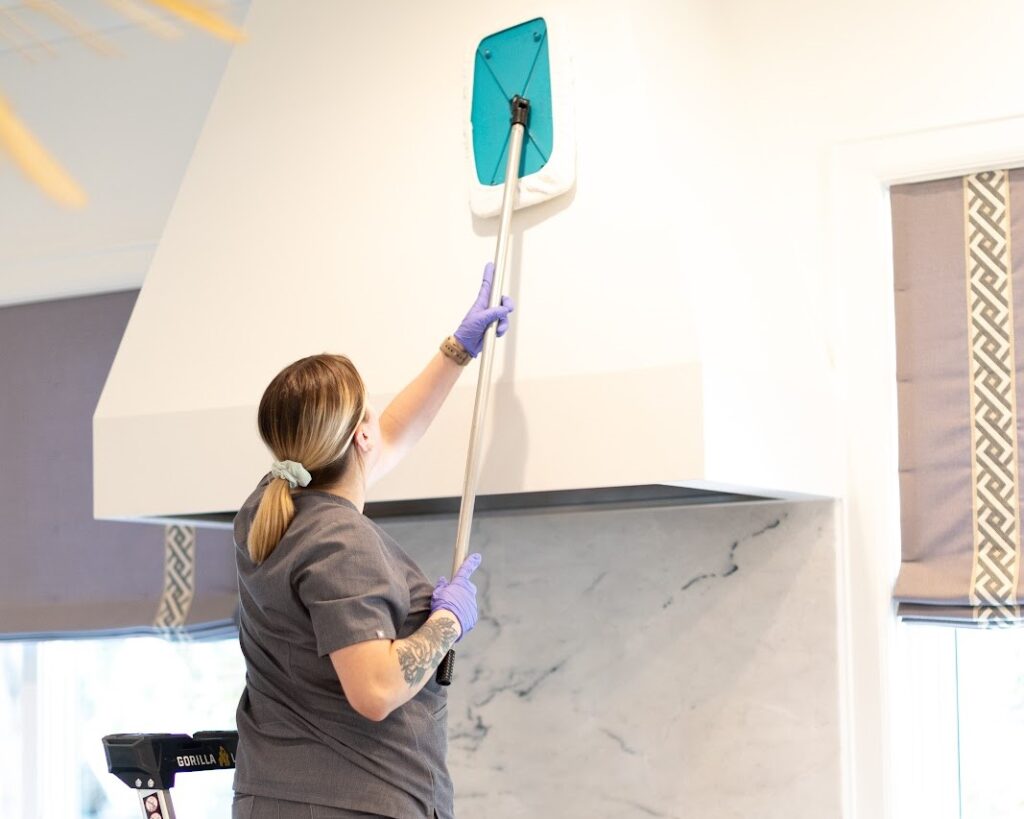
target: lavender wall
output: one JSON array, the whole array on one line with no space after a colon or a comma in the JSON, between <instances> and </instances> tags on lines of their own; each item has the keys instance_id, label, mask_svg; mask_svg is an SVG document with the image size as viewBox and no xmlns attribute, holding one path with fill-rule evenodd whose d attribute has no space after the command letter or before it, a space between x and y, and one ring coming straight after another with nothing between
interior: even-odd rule
<instances>
[{"instance_id":1,"label":"lavender wall","mask_svg":"<svg viewBox=\"0 0 1024 819\"><path fill-rule=\"evenodd\" d=\"M0 548L4 569L0 574L0 639L30 634L55 635L149 627L155 616L163 588L164 534L162 526L95 521L92 514L92 415L138 291L101 295L0 308ZM235 575L228 534L202 530L198 533L195 613L218 618L235 595ZM146 480L146 475L133 475L128 480Z\"/></svg>"}]
</instances>

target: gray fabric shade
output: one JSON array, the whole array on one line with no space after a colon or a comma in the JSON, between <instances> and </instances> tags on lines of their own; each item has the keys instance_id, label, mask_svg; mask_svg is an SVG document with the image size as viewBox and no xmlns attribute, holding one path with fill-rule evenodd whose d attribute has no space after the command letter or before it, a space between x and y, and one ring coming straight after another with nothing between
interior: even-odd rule
<instances>
[{"instance_id":1,"label":"gray fabric shade","mask_svg":"<svg viewBox=\"0 0 1024 819\"><path fill-rule=\"evenodd\" d=\"M236 576L230 532L93 520L92 511L92 415L137 295L136 291L0 308L0 449L5 453L0 478L0 546L4 564L0 576L0 640L161 633L194 637L233 634L237 595ZM129 479L145 480L144 474Z\"/></svg>"},{"instance_id":2,"label":"gray fabric shade","mask_svg":"<svg viewBox=\"0 0 1024 819\"><path fill-rule=\"evenodd\" d=\"M895 286L902 551L902 564L894 592L901 618L959 625L993 626L1020 623L1020 495L1022 483L1019 452L1024 326L1024 171L989 171L966 177L894 187L891 192Z\"/></svg>"}]
</instances>

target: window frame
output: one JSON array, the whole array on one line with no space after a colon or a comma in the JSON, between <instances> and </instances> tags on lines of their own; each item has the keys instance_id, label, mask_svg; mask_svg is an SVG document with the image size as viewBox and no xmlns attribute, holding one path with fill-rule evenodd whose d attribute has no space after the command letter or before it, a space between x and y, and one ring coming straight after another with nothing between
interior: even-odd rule
<instances>
[{"instance_id":1,"label":"window frame","mask_svg":"<svg viewBox=\"0 0 1024 819\"><path fill-rule=\"evenodd\" d=\"M965 175L988 168L1024 166L1024 116L954 125L834 145L827 159L828 210L826 219L837 332L837 385L843 414L840 421L845 441L845 481L839 516L837 575L840 728L842 737L844 815L850 819L911 819L903 792L909 781L905 756L913 746L903 714L895 713L906 693L909 657L933 666L944 663L939 639L910 652L902 644L891 595L900 560L900 528L892 244L889 189L894 185Z\"/></svg>"}]
</instances>

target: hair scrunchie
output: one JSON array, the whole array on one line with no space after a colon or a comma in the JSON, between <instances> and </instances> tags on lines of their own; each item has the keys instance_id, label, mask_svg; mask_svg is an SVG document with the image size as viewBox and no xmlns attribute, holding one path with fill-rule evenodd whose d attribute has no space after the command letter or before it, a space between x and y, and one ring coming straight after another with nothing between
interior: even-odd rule
<instances>
[{"instance_id":1,"label":"hair scrunchie","mask_svg":"<svg viewBox=\"0 0 1024 819\"><path fill-rule=\"evenodd\" d=\"M301 463L289 460L274 461L271 467L271 475L275 478L280 478L286 480L289 484L290 488L294 489L298 486L306 487L311 481L311 475Z\"/></svg>"}]
</instances>

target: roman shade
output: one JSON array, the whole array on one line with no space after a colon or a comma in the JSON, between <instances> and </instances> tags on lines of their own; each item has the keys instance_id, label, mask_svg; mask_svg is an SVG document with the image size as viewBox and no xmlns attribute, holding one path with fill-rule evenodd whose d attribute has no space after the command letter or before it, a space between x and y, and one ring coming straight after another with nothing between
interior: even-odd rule
<instances>
[{"instance_id":1,"label":"roman shade","mask_svg":"<svg viewBox=\"0 0 1024 819\"><path fill-rule=\"evenodd\" d=\"M991 170L962 177L894 187L891 191L896 319L902 562L894 593L900 618L971 626L1013 625L1021 620L1021 476L1020 445L1024 349L1024 170Z\"/></svg>"}]
</instances>

